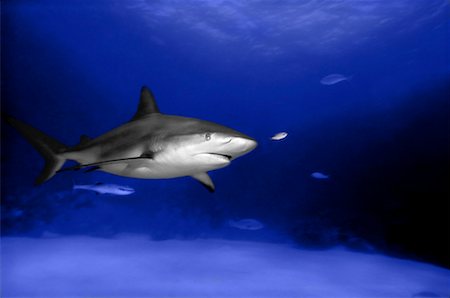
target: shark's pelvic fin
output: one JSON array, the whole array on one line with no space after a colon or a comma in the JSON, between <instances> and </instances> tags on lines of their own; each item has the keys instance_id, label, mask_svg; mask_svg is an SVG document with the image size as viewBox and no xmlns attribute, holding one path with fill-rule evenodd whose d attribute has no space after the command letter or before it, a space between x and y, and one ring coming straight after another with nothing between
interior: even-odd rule
<instances>
[{"instance_id":1,"label":"shark's pelvic fin","mask_svg":"<svg viewBox=\"0 0 450 298\"><path fill-rule=\"evenodd\" d=\"M23 135L28 142L40 153L45 160L45 166L35 181L36 186L37 185L41 184L51 178L63 165L66 159L60 155L70 149L67 146L27 124L10 116L3 115L6 121Z\"/></svg>"},{"instance_id":2,"label":"shark's pelvic fin","mask_svg":"<svg viewBox=\"0 0 450 298\"><path fill-rule=\"evenodd\" d=\"M130 121L133 121L147 116L154 113L160 113L153 95L150 89L145 86L143 86L141 90L140 100L137 111L133 117Z\"/></svg>"},{"instance_id":3,"label":"shark's pelvic fin","mask_svg":"<svg viewBox=\"0 0 450 298\"><path fill-rule=\"evenodd\" d=\"M208 174L208 173L204 172L206 173L200 173L190 176L200 182L201 184L211 192L213 192L215 191L215 187L211 179Z\"/></svg>"}]
</instances>

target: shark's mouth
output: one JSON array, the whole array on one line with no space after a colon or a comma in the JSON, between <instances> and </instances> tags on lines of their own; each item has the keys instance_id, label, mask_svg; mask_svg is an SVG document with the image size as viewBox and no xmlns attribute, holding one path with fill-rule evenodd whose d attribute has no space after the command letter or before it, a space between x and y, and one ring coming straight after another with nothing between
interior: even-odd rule
<instances>
[{"instance_id":1,"label":"shark's mouth","mask_svg":"<svg viewBox=\"0 0 450 298\"><path fill-rule=\"evenodd\" d=\"M213 153L209 152L206 154L208 154L220 157L221 158L227 159L229 161L233 158L231 157L233 156L229 155L217 153Z\"/></svg>"}]
</instances>

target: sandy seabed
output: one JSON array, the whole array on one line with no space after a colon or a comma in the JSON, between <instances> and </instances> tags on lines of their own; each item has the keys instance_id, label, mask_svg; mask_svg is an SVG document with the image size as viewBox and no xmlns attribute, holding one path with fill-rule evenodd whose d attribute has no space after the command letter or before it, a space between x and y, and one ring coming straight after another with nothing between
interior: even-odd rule
<instances>
[{"instance_id":1,"label":"sandy seabed","mask_svg":"<svg viewBox=\"0 0 450 298\"><path fill-rule=\"evenodd\" d=\"M178 240L154 241L139 236L123 236L113 239L82 237L28 238L2 237L2 297L195 297L391 297L448 297L450 293L450 270L428 264L393 258L381 255L352 252L343 249L321 250L303 250L287 244L280 244L209 239L186 241Z\"/></svg>"}]
</instances>

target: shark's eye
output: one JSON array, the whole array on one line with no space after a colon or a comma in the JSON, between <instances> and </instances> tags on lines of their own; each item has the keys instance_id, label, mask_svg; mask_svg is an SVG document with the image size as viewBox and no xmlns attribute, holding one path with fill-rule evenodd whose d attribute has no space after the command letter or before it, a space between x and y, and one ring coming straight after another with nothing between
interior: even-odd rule
<instances>
[{"instance_id":1,"label":"shark's eye","mask_svg":"<svg viewBox=\"0 0 450 298\"><path fill-rule=\"evenodd\" d=\"M209 132L205 134L205 140L208 141L211 139L211 135Z\"/></svg>"}]
</instances>

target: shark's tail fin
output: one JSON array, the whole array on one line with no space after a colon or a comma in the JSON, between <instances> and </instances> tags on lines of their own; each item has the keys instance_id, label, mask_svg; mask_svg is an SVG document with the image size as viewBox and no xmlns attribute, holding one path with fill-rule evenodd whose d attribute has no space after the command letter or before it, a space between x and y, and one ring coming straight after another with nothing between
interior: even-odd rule
<instances>
[{"instance_id":1,"label":"shark's tail fin","mask_svg":"<svg viewBox=\"0 0 450 298\"><path fill-rule=\"evenodd\" d=\"M9 124L19 131L36 150L42 155L45 160L45 166L35 181L36 186L37 185L41 184L51 178L63 165L66 160L60 153L66 152L69 148L63 144L51 137L25 123L7 115L1 115Z\"/></svg>"}]
</instances>

